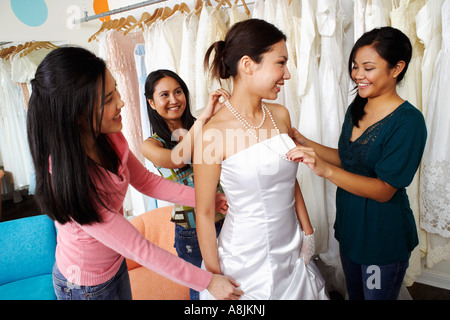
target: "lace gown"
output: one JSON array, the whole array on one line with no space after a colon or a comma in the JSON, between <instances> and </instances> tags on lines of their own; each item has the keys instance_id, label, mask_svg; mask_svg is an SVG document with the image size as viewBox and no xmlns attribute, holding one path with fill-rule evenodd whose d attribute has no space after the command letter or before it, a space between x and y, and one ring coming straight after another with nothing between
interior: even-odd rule
<instances>
[{"instance_id":1,"label":"lace gown","mask_svg":"<svg viewBox=\"0 0 450 320\"><path fill-rule=\"evenodd\" d=\"M220 181L227 198L229 207L222 230L218 239L218 247L220 266L223 273L241 284L241 288L245 293L241 299L265 300L270 299L328 299L325 290L323 278L312 260L307 267L303 259L299 257L302 240L302 233L294 206L294 185L298 164L281 159L279 154L284 154L295 145L286 133L263 141L233 155L222 162L222 171ZM200 295L200 299L214 299L206 289Z\"/></svg>"},{"instance_id":2,"label":"lace gown","mask_svg":"<svg viewBox=\"0 0 450 320\"><path fill-rule=\"evenodd\" d=\"M420 179L421 195L421 226L427 231L441 236L446 238L450 238L450 202L449 198L450 186L449 178L450 166L450 154L448 150L448 145L450 141L450 132L449 128L450 116L450 96L448 88L448 77L450 69L450 0L446 0L442 8L442 48L438 55L435 66L429 94L429 106L426 121L429 137L424 154ZM450 258L450 240L448 244L442 246L441 257Z\"/></svg>"}]
</instances>

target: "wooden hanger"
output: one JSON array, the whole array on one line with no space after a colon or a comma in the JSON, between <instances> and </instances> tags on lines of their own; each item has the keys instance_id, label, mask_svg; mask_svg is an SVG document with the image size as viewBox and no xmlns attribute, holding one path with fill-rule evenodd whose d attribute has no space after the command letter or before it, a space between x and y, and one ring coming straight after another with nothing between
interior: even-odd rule
<instances>
[{"instance_id":1,"label":"wooden hanger","mask_svg":"<svg viewBox=\"0 0 450 320\"><path fill-rule=\"evenodd\" d=\"M164 9L162 13L161 18L164 20L171 15L172 11L172 9L166 6L165 8L164 6Z\"/></svg>"},{"instance_id":2,"label":"wooden hanger","mask_svg":"<svg viewBox=\"0 0 450 320\"><path fill-rule=\"evenodd\" d=\"M168 18L174 14L175 12L179 11L179 9L180 5L178 4L177 3L171 11L170 14L167 15L164 19L164 20Z\"/></svg>"},{"instance_id":3,"label":"wooden hanger","mask_svg":"<svg viewBox=\"0 0 450 320\"><path fill-rule=\"evenodd\" d=\"M216 5L216 10L220 9L221 6L226 2L229 7L231 8L231 2L230 4L229 0L217 0L215 1L219 2L217 6Z\"/></svg>"},{"instance_id":4,"label":"wooden hanger","mask_svg":"<svg viewBox=\"0 0 450 320\"><path fill-rule=\"evenodd\" d=\"M122 17L118 26L117 25L115 29L119 31L125 31L132 25L137 22L137 21L134 16L130 15L125 18L127 19L122 20L123 18Z\"/></svg>"},{"instance_id":5,"label":"wooden hanger","mask_svg":"<svg viewBox=\"0 0 450 320\"><path fill-rule=\"evenodd\" d=\"M245 9L245 11L248 17L249 15L250 17L250 11L245 1L246 0L241 0L242 3Z\"/></svg>"},{"instance_id":6,"label":"wooden hanger","mask_svg":"<svg viewBox=\"0 0 450 320\"><path fill-rule=\"evenodd\" d=\"M155 21L162 15L164 9L162 8L157 8L150 18L148 20L144 21L145 25L149 26Z\"/></svg>"},{"instance_id":7,"label":"wooden hanger","mask_svg":"<svg viewBox=\"0 0 450 320\"><path fill-rule=\"evenodd\" d=\"M203 5L203 1L201 0L197 0L194 7L194 10L196 10L200 9Z\"/></svg>"},{"instance_id":8,"label":"wooden hanger","mask_svg":"<svg viewBox=\"0 0 450 320\"><path fill-rule=\"evenodd\" d=\"M57 47L57 46L50 42L46 41L40 42L42 41L39 41L35 42L27 48L20 52L20 57L23 57L27 55L33 51L43 49L43 48L48 49L56 49Z\"/></svg>"},{"instance_id":9,"label":"wooden hanger","mask_svg":"<svg viewBox=\"0 0 450 320\"><path fill-rule=\"evenodd\" d=\"M17 47L15 46L10 46L12 47L4 48L0 51L0 58L6 60L8 60L11 54L15 52L16 52ZM19 46L21 46L20 44Z\"/></svg>"},{"instance_id":10,"label":"wooden hanger","mask_svg":"<svg viewBox=\"0 0 450 320\"><path fill-rule=\"evenodd\" d=\"M102 33L105 30L109 30L114 24L115 23L114 20L109 20L107 21L102 23L102 24L99 30L88 39L88 42L92 42L91 41L96 39L98 35Z\"/></svg>"},{"instance_id":11,"label":"wooden hanger","mask_svg":"<svg viewBox=\"0 0 450 320\"><path fill-rule=\"evenodd\" d=\"M126 20L127 19L123 17L119 19L114 19L113 22L114 22L111 28L109 29L113 29L118 30L122 24L124 24Z\"/></svg>"},{"instance_id":12,"label":"wooden hanger","mask_svg":"<svg viewBox=\"0 0 450 320\"><path fill-rule=\"evenodd\" d=\"M250 14L250 10L248 8L247 3L246 5L245 0L241 0L242 3L245 9L245 11L248 17ZM234 4L237 5L237 2L240 0L235 0Z\"/></svg>"},{"instance_id":13,"label":"wooden hanger","mask_svg":"<svg viewBox=\"0 0 450 320\"><path fill-rule=\"evenodd\" d=\"M146 12L144 12L141 16L141 18L136 23L132 24L124 31L124 35L125 35L130 32L136 27L139 26L143 31L143 25L144 21L145 21L151 17L150 13Z\"/></svg>"},{"instance_id":14,"label":"wooden hanger","mask_svg":"<svg viewBox=\"0 0 450 320\"><path fill-rule=\"evenodd\" d=\"M190 10L186 3L182 2L179 7L179 11L183 12L190 13Z\"/></svg>"}]
</instances>

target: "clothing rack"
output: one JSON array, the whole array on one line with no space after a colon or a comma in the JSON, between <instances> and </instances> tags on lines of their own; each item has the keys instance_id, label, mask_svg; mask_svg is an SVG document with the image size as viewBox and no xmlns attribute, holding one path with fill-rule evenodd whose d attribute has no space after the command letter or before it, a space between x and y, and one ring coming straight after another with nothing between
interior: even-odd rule
<instances>
[{"instance_id":1,"label":"clothing rack","mask_svg":"<svg viewBox=\"0 0 450 320\"><path fill-rule=\"evenodd\" d=\"M151 5L167 1L168 0L150 0L146 1L143 1L143 2L127 6L112 10L100 14L89 16L87 15L87 11L85 11L85 17L81 19L73 21L77 24L81 23L86 22L100 18L106 17L111 15L120 13L136 9L147 6L147 5Z\"/></svg>"},{"instance_id":2,"label":"clothing rack","mask_svg":"<svg viewBox=\"0 0 450 320\"><path fill-rule=\"evenodd\" d=\"M101 18L120 13L128 11L155 4L168 1L169 0L149 0L147 1L143 1L143 2L127 6L112 10L103 13L90 16L88 16L87 11L83 12L85 13L85 17L81 19L77 20L74 21L74 24L78 24ZM249 5L256 3L253 1L251 1L246 4ZM242 6L242 4L241 3L238 7Z\"/></svg>"}]
</instances>

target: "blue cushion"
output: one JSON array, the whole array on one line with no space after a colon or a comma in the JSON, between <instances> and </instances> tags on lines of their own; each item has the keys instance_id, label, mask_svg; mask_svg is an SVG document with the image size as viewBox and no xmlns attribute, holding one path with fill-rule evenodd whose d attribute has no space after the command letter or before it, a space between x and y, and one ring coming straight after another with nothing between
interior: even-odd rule
<instances>
[{"instance_id":1,"label":"blue cushion","mask_svg":"<svg viewBox=\"0 0 450 320\"><path fill-rule=\"evenodd\" d=\"M56 300L56 296L54 292L52 281L52 274L47 274L17 281L0 286L0 300Z\"/></svg>"},{"instance_id":2,"label":"blue cushion","mask_svg":"<svg viewBox=\"0 0 450 320\"><path fill-rule=\"evenodd\" d=\"M53 265L55 261L56 239L56 231L54 223L48 216L44 215L31 217L8 221L0 223L0 286L20 280L52 273Z\"/></svg>"}]
</instances>

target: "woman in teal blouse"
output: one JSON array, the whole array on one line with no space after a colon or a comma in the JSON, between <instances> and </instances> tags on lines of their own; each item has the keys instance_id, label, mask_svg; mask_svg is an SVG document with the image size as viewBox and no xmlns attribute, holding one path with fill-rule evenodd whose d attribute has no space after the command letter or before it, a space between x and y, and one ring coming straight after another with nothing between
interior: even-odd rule
<instances>
[{"instance_id":1,"label":"woman in teal blouse","mask_svg":"<svg viewBox=\"0 0 450 320\"><path fill-rule=\"evenodd\" d=\"M420 111L399 96L396 91L396 85L403 79L412 56L412 47L408 37L398 30L390 27L383 27L366 33L355 43L349 59L349 72L356 85L357 95L347 111L337 149L328 148L309 140L293 129L298 146L286 154L293 160L303 162L316 174L329 180L338 186L336 198L336 207L335 236L340 245L341 259L346 280L348 294L350 299L397 299L408 264L410 253L418 243L417 230L405 188L410 184L419 166L426 142L426 128L424 119Z\"/></svg>"}]
</instances>

